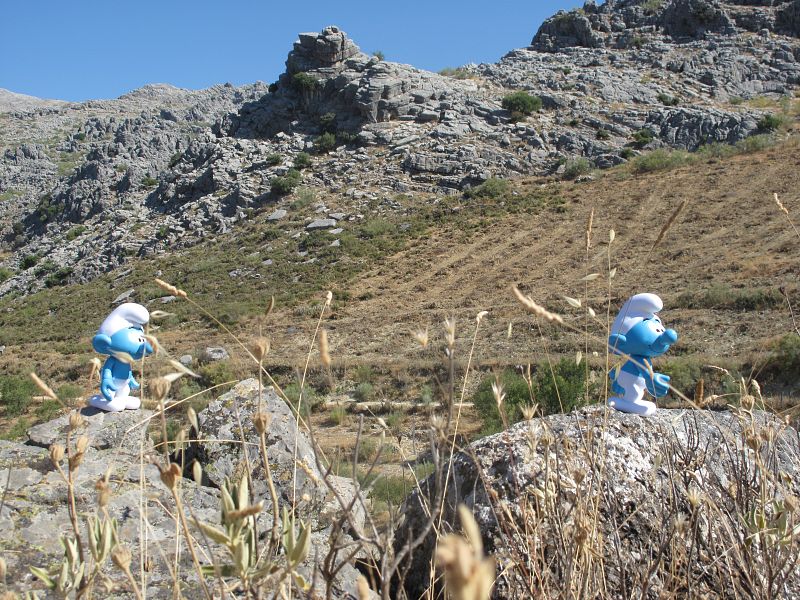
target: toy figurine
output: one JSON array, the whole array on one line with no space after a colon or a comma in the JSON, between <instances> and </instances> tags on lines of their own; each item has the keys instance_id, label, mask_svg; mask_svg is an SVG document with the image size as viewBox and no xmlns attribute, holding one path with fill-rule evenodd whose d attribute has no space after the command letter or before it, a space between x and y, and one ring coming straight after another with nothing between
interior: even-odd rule
<instances>
[{"instance_id":1,"label":"toy figurine","mask_svg":"<svg viewBox=\"0 0 800 600\"><path fill-rule=\"evenodd\" d=\"M608 399L608 405L620 411L646 416L654 414L656 410L655 403L643 399L645 388L652 397L659 398L666 396L669 390L670 376L653 372L651 358L664 354L678 339L677 331L665 328L657 314L663 307L663 302L657 295L650 293L641 293L629 298L622 307L612 326L609 341L609 347L614 354L628 355L628 361L610 372L613 396Z\"/></svg>"},{"instance_id":2,"label":"toy figurine","mask_svg":"<svg viewBox=\"0 0 800 600\"><path fill-rule=\"evenodd\" d=\"M135 303L124 303L113 310L103 322L92 342L94 348L98 353L110 355L102 367L100 388L101 394L92 396L89 401L89 405L105 411L118 412L127 409L138 409L141 403L140 399L130 395L130 389L139 389L140 385L135 379L130 364L116 357L115 353L123 353L135 360L140 360L154 351L144 336L144 325L149 322L150 315L145 307Z\"/></svg>"}]
</instances>

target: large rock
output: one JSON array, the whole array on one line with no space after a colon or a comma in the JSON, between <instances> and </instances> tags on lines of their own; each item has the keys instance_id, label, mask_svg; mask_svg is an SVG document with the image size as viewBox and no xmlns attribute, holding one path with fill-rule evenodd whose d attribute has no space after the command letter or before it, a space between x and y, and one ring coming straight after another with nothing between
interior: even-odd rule
<instances>
[{"instance_id":1,"label":"large rock","mask_svg":"<svg viewBox=\"0 0 800 600\"><path fill-rule=\"evenodd\" d=\"M700 37L707 33L722 33L731 34L735 32L735 26L730 17L718 1L714 0L672 0L666 7L663 14L663 27L668 34L677 37Z\"/></svg>"},{"instance_id":2,"label":"large rock","mask_svg":"<svg viewBox=\"0 0 800 600\"><path fill-rule=\"evenodd\" d=\"M146 429L148 420L153 415L153 411L145 410L114 412L108 412L92 407L83 407L78 412L84 419L85 427L81 432L90 438L90 447L102 450L126 446L133 440L138 440L141 433L142 423ZM69 426L69 415L63 415L57 419L31 427L27 433L30 444L45 448L49 448L54 442L64 444Z\"/></svg>"},{"instance_id":3,"label":"large rock","mask_svg":"<svg viewBox=\"0 0 800 600\"><path fill-rule=\"evenodd\" d=\"M479 523L486 550L499 561L493 598L523 598L568 595L618 598L679 596L688 584L699 597L753 597L752 585L767 597L800 598L800 573L794 567L800 547L791 529L798 521L797 497L800 492L800 440L798 432L768 413L739 411L660 410L649 419L592 406L574 413L521 422L505 432L479 440L454 458L440 535L457 528L456 506L464 502ZM433 535L412 555L409 572L423 575L407 579L408 597L417 597L428 585L428 567L434 544ZM401 544L427 521L419 493L406 499L404 523L396 538ZM430 478L423 486L427 494L433 494ZM786 521L780 521L780 510L786 511ZM772 568L773 580L763 577Z\"/></svg>"}]
</instances>

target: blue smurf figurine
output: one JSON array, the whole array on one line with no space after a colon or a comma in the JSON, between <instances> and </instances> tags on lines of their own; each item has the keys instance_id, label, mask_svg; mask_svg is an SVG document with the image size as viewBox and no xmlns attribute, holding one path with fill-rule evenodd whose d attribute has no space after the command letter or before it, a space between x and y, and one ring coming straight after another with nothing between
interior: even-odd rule
<instances>
[{"instance_id":1,"label":"blue smurf figurine","mask_svg":"<svg viewBox=\"0 0 800 600\"><path fill-rule=\"evenodd\" d=\"M94 348L98 353L110 355L101 369L101 394L92 396L89 400L89 405L105 411L118 412L127 409L138 409L141 404L140 399L130 395L130 389L137 389L141 386L135 379L130 365L114 356L115 353L125 353L135 360L140 360L154 351L144 336L144 327L149 321L150 315L145 307L135 303L124 303L112 311L101 325L92 342Z\"/></svg>"},{"instance_id":2,"label":"blue smurf figurine","mask_svg":"<svg viewBox=\"0 0 800 600\"><path fill-rule=\"evenodd\" d=\"M648 393L656 398L665 397L669 391L670 376L653 372L652 358L664 354L678 339L677 331L665 328L657 314L663 307L663 302L657 295L650 293L640 293L626 301L613 323L609 339L609 347L616 354L624 354L630 357L622 366L611 371L612 390L613 396L608 399L608 405L620 411L646 416L654 414L656 410L655 403L643 399L645 388Z\"/></svg>"}]
</instances>

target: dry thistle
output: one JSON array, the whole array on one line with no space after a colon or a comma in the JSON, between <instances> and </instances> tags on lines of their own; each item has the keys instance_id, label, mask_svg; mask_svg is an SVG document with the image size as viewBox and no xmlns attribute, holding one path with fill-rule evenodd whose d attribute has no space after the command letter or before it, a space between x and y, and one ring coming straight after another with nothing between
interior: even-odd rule
<instances>
[{"instance_id":1,"label":"dry thistle","mask_svg":"<svg viewBox=\"0 0 800 600\"><path fill-rule=\"evenodd\" d=\"M65 449L63 445L57 443L50 446L49 450L50 458L54 466L58 467L58 466L63 459L65 454Z\"/></svg>"},{"instance_id":2,"label":"dry thistle","mask_svg":"<svg viewBox=\"0 0 800 600\"><path fill-rule=\"evenodd\" d=\"M427 328L424 330L420 330L416 331L413 335L416 340L421 346L423 348L427 348L429 341L429 337Z\"/></svg>"},{"instance_id":3,"label":"dry thistle","mask_svg":"<svg viewBox=\"0 0 800 600\"><path fill-rule=\"evenodd\" d=\"M515 286L512 289L518 301L525 307L528 312L552 322L563 324L563 318L559 315L548 311L543 307L539 305L528 296L523 295L521 291Z\"/></svg>"},{"instance_id":4,"label":"dry thistle","mask_svg":"<svg viewBox=\"0 0 800 600\"><path fill-rule=\"evenodd\" d=\"M331 360L329 352L328 338L326 329L321 329L319 337L319 348L321 361L323 365L326 369L329 369L331 365Z\"/></svg>"},{"instance_id":5,"label":"dry thistle","mask_svg":"<svg viewBox=\"0 0 800 600\"><path fill-rule=\"evenodd\" d=\"M271 344L269 339L265 337L259 337L254 341L252 345L251 350L254 356L259 363L259 364L263 364L264 359L267 355L269 353Z\"/></svg>"},{"instance_id":6,"label":"dry thistle","mask_svg":"<svg viewBox=\"0 0 800 600\"><path fill-rule=\"evenodd\" d=\"M126 547L119 545L117 545L114 549L111 554L112 561L118 568L124 572L129 572L132 556L131 551Z\"/></svg>"},{"instance_id":7,"label":"dry thistle","mask_svg":"<svg viewBox=\"0 0 800 600\"><path fill-rule=\"evenodd\" d=\"M262 411L258 411L253 417L253 421L254 427L259 435L264 435L268 428L272 420L272 416L268 413Z\"/></svg>"},{"instance_id":8,"label":"dry thistle","mask_svg":"<svg viewBox=\"0 0 800 600\"><path fill-rule=\"evenodd\" d=\"M58 401L59 399L53 390L42 380L34 372L30 372L30 377L38 388L50 399Z\"/></svg>"},{"instance_id":9,"label":"dry thistle","mask_svg":"<svg viewBox=\"0 0 800 600\"><path fill-rule=\"evenodd\" d=\"M181 475L180 467L175 463L170 463L167 467L163 469L159 466L161 480L170 491L174 491Z\"/></svg>"},{"instance_id":10,"label":"dry thistle","mask_svg":"<svg viewBox=\"0 0 800 600\"><path fill-rule=\"evenodd\" d=\"M69 432L75 431L84 425L85 421L80 412L76 411L71 411L69 418Z\"/></svg>"},{"instance_id":11,"label":"dry thistle","mask_svg":"<svg viewBox=\"0 0 800 600\"><path fill-rule=\"evenodd\" d=\"M479 529L472 515L464 505L459 505L459 514L465 537L454 534L447 535L440 542L436 550L436 563L444 569L448 588L454 600L487 600L495 579L495 564L492 558L487 559L483 558L483 548Z\"/></svg>"}]
</instances>

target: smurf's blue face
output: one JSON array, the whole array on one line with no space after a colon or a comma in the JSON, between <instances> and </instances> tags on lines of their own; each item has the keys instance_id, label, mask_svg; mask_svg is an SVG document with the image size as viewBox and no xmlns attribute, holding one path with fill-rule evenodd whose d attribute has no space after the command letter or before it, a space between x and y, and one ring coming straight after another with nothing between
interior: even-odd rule
<instances>
[{"instance_id":1,"label":"smurf's blue face","mask_svg":"<svg viewBox=\"0 0 800 600\"><path fill-rule=\"evenodd\" d=\"M652 316L637 323L625 334L618 337L616 345L617 350L630 355L653 357L663 355L677 340L678 336L676 331L672 329L666 329L658 316Z\"/></svg>"},{"instance_id":2,"label":"smurf's blue face","mask_svg":"<svg viewBox=\"0 0 800 600\"><path fill-rule=\"evenodd\" d=\"M110 337L109 354L112 352L123 352L128 354L134 359L139 360L153 352L153 348L144 337L144 333L141 328L131 327L119 331L115 333Z\"/></svg>"}]
</instances>

